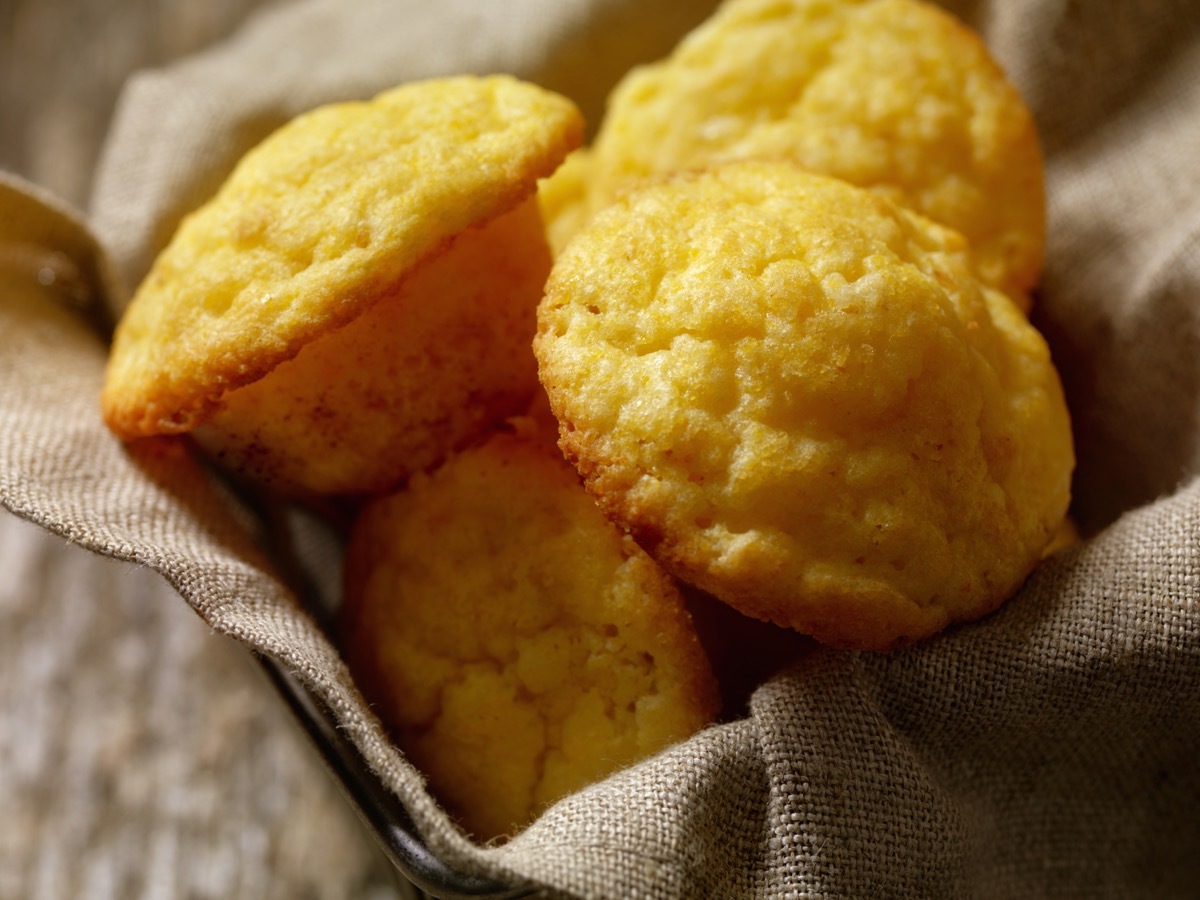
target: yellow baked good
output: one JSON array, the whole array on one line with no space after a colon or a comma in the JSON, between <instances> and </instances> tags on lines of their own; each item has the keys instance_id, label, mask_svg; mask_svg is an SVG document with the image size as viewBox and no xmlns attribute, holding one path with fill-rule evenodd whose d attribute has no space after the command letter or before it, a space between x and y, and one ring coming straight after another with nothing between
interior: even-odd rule
<instances>
[{"instance_id":1,"label":"yellow baked good","mask_svg":"<svg viewBox=\"0 0 1200 900\"><path fill-rule=\"evenodd\" d=\"M975 280L962 237L863 189L782 163L744 163L674 176L630 192L595 217L556 260L541 307L534 348L564 449L606 512L668 569L745 613L848 647L885 648L984 614L1012 593L1040 557L1066 512L1074 453L1067 410L1045 342L1010 299Z\"/></svg>"},{"instance_id":2,"label":"yellow baked good","mask_svg":"<svg viewBox=\"0 0 1200 900\"><path fill-rule=\"evenodd\" d=\"M405 490L369 502L355 526L348 549L342 643L351 670L406 754L427 776L432 790L479 840L518 830L553 801L698 730L713 718L718 704L713 676L674 583L642 550L604 518L553 445L553 436L526 419L517 434L500 434L451 458L433 473L415 476Z\"/></svg>"},{"instance_id":3,"label":"yellow baked good","mask_svg":"<svg viewBox=\"0 0 1200 900\"><path fill-rule=\"evenodd\" d=\"M427 333L414 377L437 371L441 376L418 386L429 395L410 419L400 397L373 403L389 381L405 395L419 390L404 379L356 368L355 359L321 372L348 382L337 402L359 403L341 416L370 416L380 431L395 436L447 420L474 420L456 409L465 392L487 396L497 380L500 394L531 391L528 379L520 392L508 372L493 373L480 363L464 373L457 367L465 352L479 354L484 343L497 342L484 359L512 356L520 329L503 326L463 342L463 329L438 329L432 318L452 319L451 302L476 323L479 304L501 307L500 317L518 317L521 307L536 302L548 256L540 233L533 239L528 217L483 233L505 244L503 250L464 250L457 238L534 199L537 180L549 174L582 138L582 122L574 105L560 96L505 76L482 78L463 76L402 85L367 102L332 104L296 118L246 155L214 198L184 221L136 293L116 332L101 401L106 422L122 438L191 430L215 417L238 389L253 383L384 301L398 305L385 315L395 327ZM267 434L301 438L323 421L316 413L297 423L271 422L233 454L270 470L277 445L265 443ZM494 294L482 290L490 279L472 272L472 289L445 291L476 258L514 253L519 239L529 260L496 273ZM274 405L248 401L233 416L238 430L220 441L227 445L246 433L246 410L273 415ZM328 429L327 455L349 445L337 432L340 422ZM356 359L394 355L394 348L364 349ZM354 385L370 385L374 395L353 401ZM359 339L389 339L377 329L363 328ZM275 390L279 394L308 390L302 382Z\"/></svg>"},{"instance_id":4,"label":"yellow baked good","mask_svg":"<svg viewBox=\"0 0 1200 900\"><path fill-rule=\"evenodd\" d=\"M571 153L554 173L539 183L538 194L538 203L545 226L548 243L553 254L557 254L586 221L590 214L588 192L591 169L587 148L580 148Z\"/></svg>"},{"instance_id":5,"label":"yellow baked good","mask_svg":"<svg viewBox=\"0 0 1200 900\"><path fill-rule=\"evenodd\" d=\"M370 307L351 322L308 345L259 380L226 395L223 407L193 433L198 442L225 467L287 492L329 495L377 493L440 461L447 451L475 438L526 405L537 387L536 365L529 346L535 327L535 312L551 263L535 201L531 196L515 210L458 235L448 250L418 268L389 296Z\"/></svg>"},{"instance_id":6,"label":"yellow baked good","mask_svg":"<svg viewBox=\"0 0 1200 900\"><path fill-rule=\"evenodd\" d=\"M933 4L911 0L731 0L680 43L667 60L632 70L614 91L593 148L592 207L604 205L633 179L680 169L698 168L734 159L782 156L810 169L865 186L963 233L973 248L981 277L1009 292L1024 309L1041 268L1045 232L1043 165L1034 123L1024 103L976 34Z\"/></svg>"}]
</instances>

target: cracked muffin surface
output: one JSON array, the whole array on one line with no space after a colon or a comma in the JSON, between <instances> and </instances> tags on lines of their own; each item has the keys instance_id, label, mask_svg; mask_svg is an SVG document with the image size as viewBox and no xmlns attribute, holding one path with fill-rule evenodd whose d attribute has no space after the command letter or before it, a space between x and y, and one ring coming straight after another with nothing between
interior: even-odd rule
<instances>
[{"instance_id":1,"label":"cracked muffin surface","mask_svg":"<svg viewBox=\"0 0 1200 900\"><path fill-rule=\"evenodd\" d=\"M344 326L314 340L262 378L227 395L219 412L192 433L198 442L219 464L291 494L339 495L376 493L392 488L414 472L434 466L450 451L471 441L524 406L537 390L536 366L528 345L535 328L535 309L551 264L535 197L528 198L514 210L457 235L447 250L418 268L398 288Z\"/></svg>"},{"instance_id":2,"label":"cracked muffin surface","mask_svg":"<svg viewBox=\"0 0 1200 900\"><path fill-rule=\"evenodd\" d=\"M1034 120L1017 92L976 34L934 4L911 0L731 0L681 42L666 60L632 70L613 92L594 145L592 206L601 207L637 178L739 159L779 157L872 189L966 235L983 278L1011 294L1024 309L1041 270L1045 230L1043 166Z\"/></svg>"},{"instance_id":3,"label":"cracked muffin surface","mask_svg":"<svg viewBox=\"0 0 1200 900\"><path fill-rule=\"evenodd\" d=\"M583 138L581 114L567 98L506 76L458 76L404 84L371 100L330 104L296 117L247 153L212 199L184 220L138 289L116 330L101 403L107 425L122 438L189 431L213 417L231 391L256 381L315 341L343 326L397 290L412 272L444 252L454 237L516 208Z\"/></svg>"},{"instance_id":4,"label":"cracked muffin surface","mask_svg":"<svg viewBox=\"0 0 1200 900\"><path fill-rule=\"evenodd\" d=\"M673 573L743 611L841 646L883 648L931 634L953 621L975 618L999 605L1028 574L1066 513L1074 457L1068 415L1047 345L1010 299L976 281L962 237L862 189L782 163L746 163L670 177L630 192L595 217L557 259L539 310L538 371L560 426L560 443L607 514Z\"/></svg>"},{"instance_id":5,"label":"cracked muffin surface","mask_svg":"<svg viewBox=\"0 0 1200 900\"><path fill-rule=\"evenodd\" d=\"M350 667L407 755L427 776L434 792L477 838L484 840L517 830L553 801L694 733L713 719L718 703L714 678L675 583L634 542L605 519L553 445L552 435L534 429L520 436L503 433L455 456L431 474L419 476L404 490L371 502L356 524L348 551L342 641Z\"/></svg>"}]
</instances>

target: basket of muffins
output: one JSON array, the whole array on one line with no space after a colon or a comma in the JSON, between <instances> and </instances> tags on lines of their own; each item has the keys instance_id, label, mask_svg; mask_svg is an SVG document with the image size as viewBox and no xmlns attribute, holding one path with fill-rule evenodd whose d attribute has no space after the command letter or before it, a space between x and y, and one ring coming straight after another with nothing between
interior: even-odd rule
<instances>
[{"instance_id":1,"label":"basket of muffins","mask_svg":"<svg viewBox=\"0 0 1200 900\"><path fill-rule=\"evenodd\" d=\"M124 442L179 433L236 484L249 484L325 516L344 544L344 576L335 637L360 691L450 815L480 843L517 832L557 800L738 713L757 682L813 644L883 652L992 613L1071 530L1066 518L1074 460L1069 415L1046 343L1028 318L1045 237L1041 153L1031 116L976 34L922 0L832 3L729 0L662 61L633 70L617 87L589 145L578 109L563 96L507 76L454 76L401 85L368 101L333 104L296 117L247 154L214 198L186 218L137 291L115 334L101 402L106 423Z\"/></svg>"}]
</instances>

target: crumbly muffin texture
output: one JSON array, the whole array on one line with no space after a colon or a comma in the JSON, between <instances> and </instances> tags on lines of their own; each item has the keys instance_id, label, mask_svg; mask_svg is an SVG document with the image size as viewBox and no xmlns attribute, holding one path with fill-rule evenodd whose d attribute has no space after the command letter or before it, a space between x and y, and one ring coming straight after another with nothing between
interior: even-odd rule
<instances>
[{"instance_id":1,"label":"crumbly muffin texture","mask_svg":"<svg viewBox=\"0 0 1200 900\"><path fill-rule=\"evenodd\" d=\"M342 641L351 669L406 753L428 777L431 788L476 838L484 840L519 829L553 801L690 735L711 721L718 708L716 684L676 585L634 542L605 519L553 445L552 437L529 420L519 434L498 434L482 445L460 453L432 473L414 478L406 489L372 502L362 513L349 543Z\"/></svg>"},{"instance_id":2,"label":"crumbly muffin texture","mask_svg":"<svg viewBox=\"0 0 1200 900\"><path fill-rule=\"evenodd\" d=\"M628 193L597 215L556 260L541 307L535 348L541 378L561 428L560 444L606 512L669 570L742 611L845 647L886 648L990 611L1014 591L1038 559L1066 512L1073 453L1067 410L1046 344L1008 297L976 281L963 238L868 191L783 163L745 162L666 178Z\"/></svg>"},{"instance_id":3,"label":"crumbly muffin texture","mask_svg":"<svg viewBox=\"0 0 1200 900\"><path fill-rule=\"evenodd\" d=\"M613 93L594 145L591 206L598 209L638 178L738 159L779 157L876 191L967 236L981 277L1009 293L1024 309L1041 270L1045 232L1043 164L1032 115L976 34L933 4L915 0L731 0L681 42L667 60L632 70Z\"/></svg>"},{"instance_id":4,"label":"crumbly muffin texture","mask_svg":"<svg viewBox=\"0 0 1200 900\"><path fill-rule=\"evenodd\" d=\"M116 331L101 402L106 422L121 438L188 431L212 417L230 391L255 381L316 339L347 323L388 295L417 267L444 250L453 237L518 206L583 138L579 111L566 98L505 76L463 76L404 84L369 101L332 104L297 117L248 153L212 200L185 219L135 294Z\"/></svg>"},{"instance_id":5,"label":"crumbly muffin texture","mask_svg":"<svg viewBox=\"0 0 1200 900\"><path fill-rule=\"evenodd\" d=\"M551 263L535 198L531 196L514 211L457 235L447 251L419 267L390 294L343 327L318 338L256 382L228 394L220 411L193 432L196 439L224 467L292 495L362 495L386 491L416 472L436 465L448 452L470 442L525 406L538 388L535 362L528 345L535 330L535 312Z\"/></svg>"}]
</instances>

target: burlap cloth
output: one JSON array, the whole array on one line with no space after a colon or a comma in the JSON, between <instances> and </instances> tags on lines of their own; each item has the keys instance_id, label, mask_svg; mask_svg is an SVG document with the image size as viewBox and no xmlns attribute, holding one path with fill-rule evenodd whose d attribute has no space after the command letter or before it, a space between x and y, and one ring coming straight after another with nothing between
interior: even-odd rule
<instances>
[{"instance_id":1,"label":"burlap cloth","mask_svg":"<svg viewBox=\"0 0 1200 900\"><path fill-rule=\"evenodd\" d=\"M444 73L510 71L575 97L595 124L607 89L631 63L659 57L712 3L640 4L618 0L384 2L317 0L266 13L214 52L131 81L115 119L87 222L32 186L5 177L0 190L0 498L7 509L98 553L141 563L161 573L212 627L281 662L327 704L383 783L402 800L434 853L468 873L574 897L1197 897L1200 890L1200 399L1200 11L1188 2L966 0L948 5L983 33L1035 112L1048 158L1049 258L1034 317L1052 341L1075 416L1079 455L1074 512L1086 540L1045 563L998 614L903 651L883 655L817 651L758 689L744 718L720 726L562 802L506 845L480 848L464 838L425 793L420 776L385 738L333 648L263 552L261 520L172 441L125 449L103 429L96 406L104 356L102 309L115 312L181 214L209 194L242 151L290 115L323 101L368 95L406 79Z\"/></svg>"}]
</instances>

